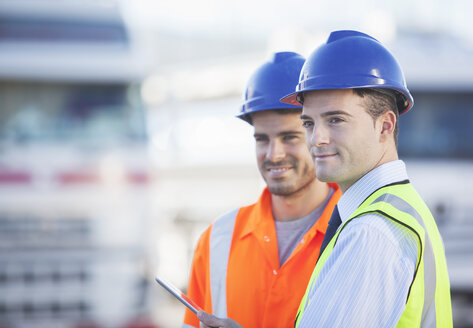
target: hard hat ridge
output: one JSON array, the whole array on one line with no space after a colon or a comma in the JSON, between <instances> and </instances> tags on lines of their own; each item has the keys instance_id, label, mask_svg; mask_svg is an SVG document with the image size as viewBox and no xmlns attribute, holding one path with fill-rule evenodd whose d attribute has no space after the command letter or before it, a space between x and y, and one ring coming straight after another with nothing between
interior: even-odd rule
<instances>
[{"instance_id":1,"label":"hard hat ridge","mask_svg":"<svg viewBox=\"0 0 473 328\"><path fill-rule=\"evenodd\" d=\"M317 48L307 59L302 69L295 91L281 99L282 102L295 105L300 104L297 96L303 92L315 90L367 88L379 88L391 90L395 94L399 112L403 113L409 110L413 104L413 99L407 87L401 67L389 50L376 39L364 33L348 30L331 32L326 43Z\"/></svg>"},{"instance_id":2,"label":"hard hat ridge","mask_svg":"<svg viewBox=\"0 0 473 328\"><path fill-rule=\"evenodd\" d=\"M300 109L301 105L284 104L280 102L281 97L294 90L295 86L297 85L300 71L306 59L295 52L277 52L272 55L270 59L255 70L248 82L243 95L243 102L238 117L248 122L251 122L249 114L260 111L267 110L290 109Z\"/></svg>"}]
</instances>

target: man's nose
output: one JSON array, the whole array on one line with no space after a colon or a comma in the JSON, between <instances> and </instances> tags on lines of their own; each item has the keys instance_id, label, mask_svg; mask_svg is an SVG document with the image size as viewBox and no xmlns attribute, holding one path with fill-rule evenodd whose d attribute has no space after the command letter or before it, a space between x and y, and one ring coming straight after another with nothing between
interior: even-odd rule
<instances>
[{"instance_id":1,"label":"man's nose","mask_svg":"<svg viewBox=\"0 0 473 328\"><path fill-rule=\"evenodd\" d=\"M275 162L282 160L285 156L285 152L284 147L279 141L275 140L276 141L271 141L268 146L268 149L266 155L266 159Z\"/></svg>"},{"instance_id":2,"label":"man's nose","mask_svg":"<svg viewBox=\"0 0 473 328\"><path fill-rule=\"evenodd\" d=\"M319 147L328 144L330 139L329 137L329 133L328 129L324 126L323 125L319 125L319 126L313 128L310 134L307 139L309 140L309 149L311 147L310 146L314 146Z\"/></svg>"}]
</instances>

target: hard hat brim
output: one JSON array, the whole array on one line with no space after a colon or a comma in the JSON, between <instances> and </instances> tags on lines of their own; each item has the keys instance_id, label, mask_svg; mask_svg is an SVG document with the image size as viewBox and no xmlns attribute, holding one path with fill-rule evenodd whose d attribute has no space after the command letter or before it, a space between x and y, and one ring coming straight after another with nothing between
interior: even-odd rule
<instances>
[{"instance_id":1,"label":"hard hat brim","mask_svg":"<svg viewBox=\"0 0 473 328\"><path fill-rule=\"evenodd\" d=\"M399 114L403 114L410 110L413 106L414 100L410 93L406 94L401 90L393 88L385 88L390 89L396 92L398 98L403 99L398 102L398 106ZM307 92L319 90L340 89L356 89L354 88L345 88L335 87L333 88L310 88L305 90L297 91L287 95L279 100L281 103L288 104L296 106L303 106L298 99L298 95L303 92ZM382 89L378 86L362 86L358 88Z\"/></svg>"},{"instance_id":2,"label":"hard hat brim","mask_svg":"<svg viewBox=\"0 0 473 328\"><path fill-rule=\"evenodd\" d=\"M287 95L280 99L280 102L284 104L287 104L297 106L302 106L302 104L298 101L297 97L300 92L298 91Z\"/></svg>"}]
</instances>

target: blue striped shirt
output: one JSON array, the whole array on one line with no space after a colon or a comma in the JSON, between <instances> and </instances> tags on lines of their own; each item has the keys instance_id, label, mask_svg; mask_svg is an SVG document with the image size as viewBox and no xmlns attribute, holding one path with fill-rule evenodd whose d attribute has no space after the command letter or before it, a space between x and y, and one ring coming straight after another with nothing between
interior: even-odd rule
<instances>
[{"instance_id":1,"label":"blue striped shirt","mask_svg":"<svg viewBox=\"0 0 473 328\"><path fill-rule=\"evenodd\" d=\"M336 244L320 272L315 284L309 292L309 302L302 316L298 328L316 327L395 327L404 310L410 285L413 279L418 253L418 244L412 231L376 214L367 214L348 224L340 234ZM356 182L343 194L338 203L338 207L342 222L346 221L350 216L367 197L376 190L388 184L408 179L404 162L397 160L382 165L372 170Z\"/></svg>"}]
</instances>

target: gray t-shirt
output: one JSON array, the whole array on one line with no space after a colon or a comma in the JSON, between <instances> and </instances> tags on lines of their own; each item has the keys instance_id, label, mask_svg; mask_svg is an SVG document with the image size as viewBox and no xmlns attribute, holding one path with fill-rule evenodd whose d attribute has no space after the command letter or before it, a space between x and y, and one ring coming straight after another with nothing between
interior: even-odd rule
<instances>
[{"instance_id":1,"label":"gray t-shirt","mask_svg":"<svg viewBox=\"0 0 473 328\"><path fill-rule=\"evenodd\" d=\"M280 267L284 264L307 231L314 225L322 214L334 191L331 188L329 194L322 204L320 205L307 215L298 219L290 221L275 221L276 232L277 236Z\"/></svg>"}]
</instances>

